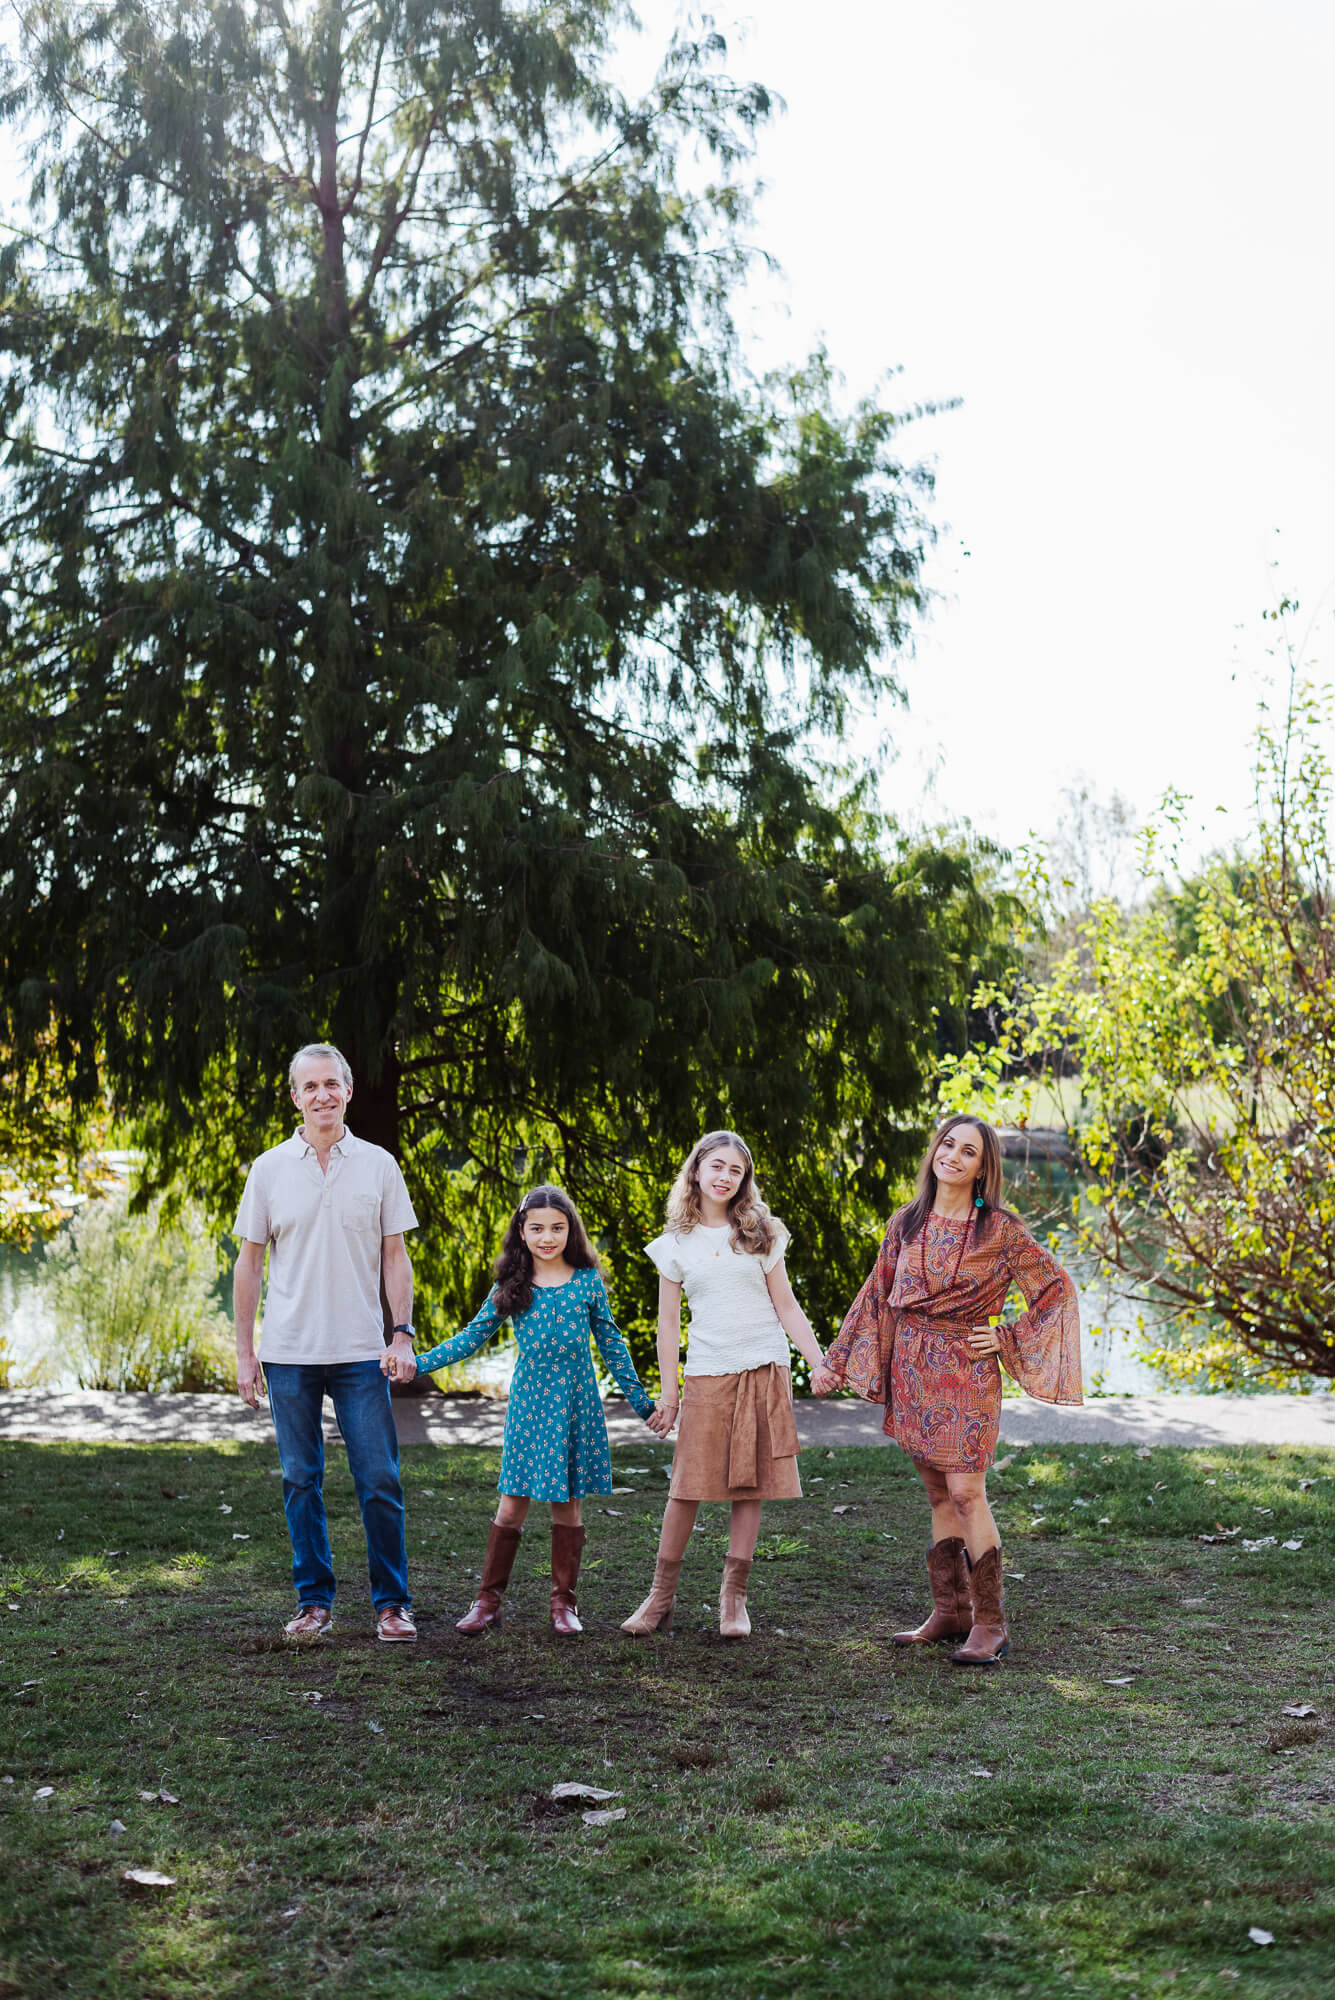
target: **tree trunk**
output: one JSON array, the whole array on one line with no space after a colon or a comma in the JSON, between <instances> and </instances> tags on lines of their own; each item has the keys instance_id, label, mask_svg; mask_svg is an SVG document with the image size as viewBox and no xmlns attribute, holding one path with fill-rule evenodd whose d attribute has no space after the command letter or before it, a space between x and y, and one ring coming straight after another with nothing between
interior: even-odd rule
<instances>
[{"instance_id":1,"label":"tree trunk","mask_svg":"<svg viewBox=\"0 0 1335 2000\"><path fill-rule=\"evenodd\" d=\"M381 1059L379 1075L372 1074L369 1061L358 1062L356 1049L348 1051L354 1077L354 1090L347 1121L358 1137L385 1149L397 1160L400 1155L399 1063L396 1055L390 1054Z\"/></svg>"},{"instance_id":2,"label":"tree trunk","mask_svg":"<svg viewBox=\"0 0 1335 2000\"><path fill-rule=\"evenodd\" d=\"M347 1051L353 1071L354 1087L347 1123L359 1138L383 1148L397 1159L399 1155L399 1105L398 1100L399 1066L397 1056L390 1054L381 1060L379 1075L372 1074L370 1062L359 1063L357 1050L353 1047ZM382 1278L380 1297L385 1345L389 1345L393 1336L393 1319Z\"/></svg>"}]
</instances>

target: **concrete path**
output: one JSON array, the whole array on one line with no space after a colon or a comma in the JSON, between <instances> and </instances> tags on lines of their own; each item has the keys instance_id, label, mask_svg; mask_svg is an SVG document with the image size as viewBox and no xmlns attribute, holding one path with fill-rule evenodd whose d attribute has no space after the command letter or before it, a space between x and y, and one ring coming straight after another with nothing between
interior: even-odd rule
<instances>
[{"instance_id":1,"label":"concrete path","mask_svg":"<svg viewBox=\"0 0 1335 2000\"><path fill-rule=\"evenodd\" d=\"M1335 1394L1323 1392L1310 1397L1151 1395L1093 1401L1080 1408L1059 1408L1018 1396L1003 1403L1001 1436L1007 1446L1050 1443L1144 1444L1218 1448L1230 1445L1322 1445L1335 1449ZM0 1441L173 1442L273 1441L268 1410L251 1413L234 1397L219 1395L152 1395L21 1390L0 1392ZM500 1446L507 1404L501 1400L432 1396L393 1398L399 1437L403 1444ZM802 1444L823 1447L884 1444L881 1409L845 1398L829 1401L802 1398L796 1406ZM649 1434L623 1401L614 1398L606 1406L609 1435L618 1446L646 1441ZM326 1404L326 1430L335 1435L332 1408Z\"/></svg>"}]
</instances>

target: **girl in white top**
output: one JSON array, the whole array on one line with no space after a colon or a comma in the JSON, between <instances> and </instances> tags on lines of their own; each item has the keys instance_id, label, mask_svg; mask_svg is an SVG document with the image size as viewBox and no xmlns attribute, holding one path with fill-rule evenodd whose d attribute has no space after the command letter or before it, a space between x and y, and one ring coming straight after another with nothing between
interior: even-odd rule
<instances>
[{"instance_id":1,"label":"girl in white top","mask_svg":"<svg viewBox=\"0 0 1335 2000\"><path fill-rule=\"evenodd\" d=\"M789 1234L759 1197L750 1152L736 1133L719 1130L696 1143L668 1196L666 1232L646 1247L659 1272L658 1355L662 1393L649 1427L665 1438L681 1418L652 1591L620 1629L636 1637L670 1627L677 1580L701 1500L731 1504L729 1547L720 1595L720 1632L727 1639L749 1635L746 1589L765 1498L801 1498L789 1368L789 1342L808 1360L814 1388L823 1393L834 1381L783 1267ZM691 1308L683 1397L678 1395L683 1290Z\"/></svg>"}]
</instances>

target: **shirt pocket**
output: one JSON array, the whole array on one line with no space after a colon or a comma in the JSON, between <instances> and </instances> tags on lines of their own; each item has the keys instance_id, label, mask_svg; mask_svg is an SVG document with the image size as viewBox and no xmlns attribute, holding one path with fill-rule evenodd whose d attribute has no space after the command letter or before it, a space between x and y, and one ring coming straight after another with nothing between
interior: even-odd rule
<instances>
[{"instance_id":1,"label":"shirt pocket","mask_svg":"<svg viewBox=\"0 0 1335 2000\"><path fill-rule=\"evenodd\" d=\"M361 1236L379 1236L380 1230L381 1204L378 1196L371 1194L345 1196L339 1204L340 1218L344 1228Z\"/></svg>"}]
</instances>

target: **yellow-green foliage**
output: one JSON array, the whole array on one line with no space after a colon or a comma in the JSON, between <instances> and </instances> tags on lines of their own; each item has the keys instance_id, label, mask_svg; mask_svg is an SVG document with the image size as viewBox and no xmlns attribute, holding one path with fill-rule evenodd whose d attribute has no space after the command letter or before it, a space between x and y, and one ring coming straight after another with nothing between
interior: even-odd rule
<instances>
[{"instance_id":1,"label":"yellow-green foliage","mask_svg":"<svg viewBox=\"0 0 1335 2000\"><path fill-rule=\"evenodd\" d=\"M21 1057L9 1046L0 1046L0 1241L26 1250L36 1241L53 1234L72 1212L71 1194L81 1198L109 1191L113 1177L102 1152L109 1140L106 1116L75 1112L66 1086L57 1080L56 1039L50 1031L37 1039L33 1054Z\"/></svg>"},{"instance_id":2,"label":"yellow-green foliage","mask_svg":"<svg viewBox=\"0 0 1335 2000\"><path fill-rule=\"evenodd\" d=\"M211 1294L218 1274L217 1254L201 1214L187 1204L168 1221L157 1203L141 1215L131 1215L125 1194L88 1204L75 1219L67 1235L47 1255L41 1286L58 1330L61 1360L75 1371L81 1387L129 1391L209 1391L234 1387L235 1371L227 1320Z\"/></svg>"},{"instance_id":3,"label":"yellow-green foliage","mask_svg":"<svg viewBox=\"0 0 1335 2000\"><path fill-rule=\"evenodd\" d=\"M995 1045L944 1067L941 1102L948 1108L980 1106L1002 1123L1028 1124L1038 1095L1061 1109L1090 1177L1077 1211L1085 1244L1157 1310L1165 1330L1152 1358L1184 1381L1292 1383L1335 1372L1335 937L1327 831L1332 807L1331 773L1317 743L1323 712L1314 696L1296 688L1281 729L1259 732L1257 836L1248 851L1216 859L1189 883L1170 882L1147 844L1147 900L1134 911L1100 903L1075 925L1074 942L1041 982L1026 980L977 996L1000 1025Z\"/></svg>"}]
</instances>

